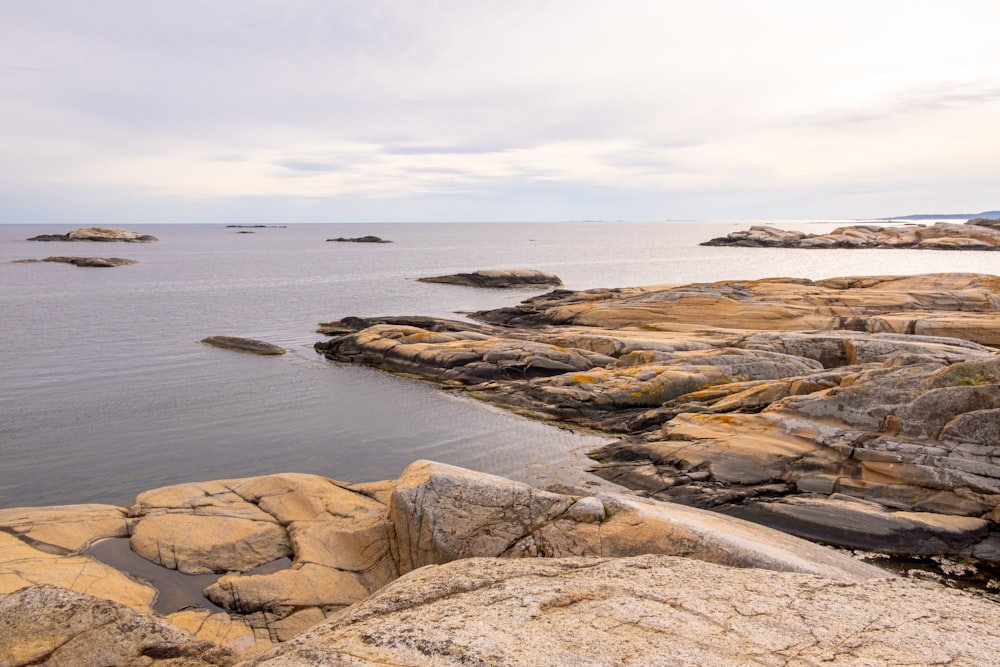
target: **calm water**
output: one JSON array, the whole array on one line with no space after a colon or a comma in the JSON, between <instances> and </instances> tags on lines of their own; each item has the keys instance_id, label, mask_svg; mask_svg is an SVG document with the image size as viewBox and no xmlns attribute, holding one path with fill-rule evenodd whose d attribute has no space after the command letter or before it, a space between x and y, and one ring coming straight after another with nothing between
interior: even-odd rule
<instances>
[{"instance_id":1,"label":"calm water","mask_svg":"<svg viewBox=\"0 0 1000 667\"><path fill-rule=\"evenodd\" d=\"M419 382L395 378L374 370L330 363L312 351L317 323L352 315L428 315L457 317L456 312L510 305L539 292L486 290L415 282L417 277L489 268L534 268L558 274L570 289L781 276L817 278L844 275L965 271L1000 273L1000 252L772 250L699 247L698 242L748 226L743 222L668 223L421 224L305 225L241 231L219 225L135 225L128 228L159 237L153 244L36 243L24 240L39 233L64 233L78 226L0 226L0 507L88 502L130 504L139 491L179 482L294 471L315 473L350 482L396 477L413 459L428 458L537 483L587 481L585 452L603 442L512 415ZM198 341L211 334L259 338L291 349L283 357L260 357L207 347ZM126 256L141 263L113 269L87 269L59 264L11 264L11 260L61 255ZM370 234L391 240L391 244L326 243L325 238ZM778 225L819 232L836 225L801 222Z\"/></svg>"}]
</instances>

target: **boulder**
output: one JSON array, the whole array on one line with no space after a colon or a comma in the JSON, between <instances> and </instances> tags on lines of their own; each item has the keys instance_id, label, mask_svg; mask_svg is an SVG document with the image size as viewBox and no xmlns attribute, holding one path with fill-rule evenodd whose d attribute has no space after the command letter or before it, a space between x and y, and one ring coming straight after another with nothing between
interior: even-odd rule
<instances>
[{"instance_id":1,"label":"boulder","mask_svg":"<svg viewBox=\"0 0 1000 667\"><path fill-rule=\"evenodd\" d=\"M917 664L985 665L994 663L1000 644L995 628L1000 619L1000 607L986 599L911 581L879 579L850 583L805 574L727 567L679 557L649 555L623 558L496 559L474 558L418 569L322 625L243 664L254 667L398 665L674 665L808 665L835 662L846 665Z\"/></svg>"},{"instance_id":2,"label":"boulder","mask_svg":"<svg viewBox=\"0 0 1000 667\"><path fill-rule=\"evenodd\" d=\"M246 338L227 336L209 336L200 342L216 347L261 355L280 355L286 352L284 348L267 342Z\"/></svg>"},{"instance_id":3,"label":"boulder","mask_svg":"<svg viewBox=\"0 0 1000 667\"><path fill-rule=\"evenodd\" d=\"M462 273L432 277L417 278L419 282L449 284L488 288L527 288L543 286L554 286L559 287L563 284L560 278L553 274L531 269L508 269L504 270L481 270L470 273Z\"/></svg>"},{"instance_id":4,"label":"boulder","mask_svg":"<svg viewBox=\"0 0 1000 667\"><path fill-rule=\"evenodd\" d=\"M33 237L27 240L32 241L70 241L75 242L79 241L100 242L123 242L144 243L157 241L157 237L125 230L96 227L87 227L74 230L66 234L46 234Z\"/></svg>"}]
</instances>

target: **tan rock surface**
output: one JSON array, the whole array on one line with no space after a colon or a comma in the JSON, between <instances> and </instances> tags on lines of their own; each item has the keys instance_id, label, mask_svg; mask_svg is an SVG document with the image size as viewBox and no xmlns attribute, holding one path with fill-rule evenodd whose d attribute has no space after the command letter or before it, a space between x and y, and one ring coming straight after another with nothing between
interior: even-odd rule
<instances>
[{"instance_id":1,"label":"tan rock surface","mask_svg":"<svg viewBox=\"0 0 1000 667\"><path fill-rule=\"evenodd\" d=\"M900 579L847 583L805 574L731 568L666 555L613 559L587 558L513 560L505 559L469 559L413 571L362 603L344 611L317 628L244 664L248 667L399 665L421 666L470 665L636 665L769 665L788 667L837 663L845 666L945 664L970 667L995 663L1000 641L993 629L1000 620L1000 605L972 596Z\"/></svg>"},{"instance_id":2,"label":"tan rock surface","mask_svg":"<svg viewBox=\"0 0 1000 667\"><path fill-rule=\"evenodd\" d=\"M904 226L888 226L868 224L845 226L823 234L808 234L797 231L787 231L764 225L753 226L748 229L731 233L724 237L713 239L702 244L714 246L772 247L829 249L838 248L882 248L886 249L909 248L948 250L1000 250L1000 232L994 219L976 218L961 224L946 222L937 222L931 225L909 223Z\"/></svg>"},{"instance_id":3,"label":"tan rock surface","mask_svg":"<svg viewBox=\"0 0 1000 667\"><path fill-rule=\"evenodd\" d=\"M195 641L189 633L160 619L108 600L53 586L34 586L0 597L0 665L7 667L35 666L115 667L138 666L202 667L230 665L234 662L232 653L212 643Z\"/></svg>"},{"instance_id":4,"label":"tan rock surface","mask_svg":"<svg viewBox=\"0 0 1000 667\"><path fill-rule=\"evenodd\" d=\"M486 325L425 318L348 318L326 328L335 336L315 349L333 360L364 363L466 389L470 395L525 415L622 435L622 440L595 452L599 476L664 499L715 509L774 502L783 497L844 495L881 504L886 510L985 519L996 515L1000 500L1000 353L987 345L1000 345L1000 276L955 273L908 276L864 276L812 280L782 278L686 285L554 292L525 300L520 306L473 314ZM910 539L898 531L888 549L903 552L918 542L937 545L948 554L992 553L966 541L973 533L986 542L1000 535L962 532L959 539L935 518L943 533L925 540L924 528L898 516L897 528L912 527ZM871 524L872 534L843 546L870 544L881 532L881 519ZM745 514L763 520L782 508L760 508ZM937 228L919 239L937 238ZM998 228L980 225L990 235Z\"/></svg>"},{"instance_id":5,"label":"tan rock surface","mask_svg":"<svg viewBox=\"0 0 1000 667\"><path fill-rule=\"evenodd\" d=\"M48 549L56 553L80 551L96 540L108 537L124 537L129 534L133 521L127 517L125 510L116 506L95 504L42 507L0 509L0 530L20 537L39 549Z\"/></svg>"},{"instance_id":6,"label":"tan rock surface","mask_svg":"<svg viewBox=\"0 0 1000 667\"><path fill-rule=\"evenodd\" d=\"M82 555L60 555L37 549L17 537L0 532L0 596L10 594L22 588L44 584L55 585L109 600L113 600L132 608L148 612L157 593L153 588L128 578L125 574L88 556Z\"/></svg>"}]
</instances>

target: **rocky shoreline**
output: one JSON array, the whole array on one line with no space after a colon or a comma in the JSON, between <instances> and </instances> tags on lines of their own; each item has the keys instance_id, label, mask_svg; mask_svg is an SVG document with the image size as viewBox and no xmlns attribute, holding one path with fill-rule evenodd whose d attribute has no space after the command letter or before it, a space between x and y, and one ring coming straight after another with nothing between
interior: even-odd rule
<instances>
[{"instance_id":1,"label":"rocky shoreline","mask_svg":"<svg viewBox=\"0 0 1000 667\"><path fill-rule=\"evenodd\" d=\"M751 281L549 292L512 307L469 314L472 321L422 317L350 317L324 324L316 350L332 361L363 364L423 379L538 419L620 437L593 453L595 473L625 489L538 488L430 461L415 461L398 479L354 485L300 473L181 484L141 493L131 507L89 505L0 509L0 665L345 665L812 664L991 664L1000 649L1000 604L991 598L893 574L825 545L1000 564L1000 277L981 273ZM149 566L203 580L203 603L163 608L160 593L141 573L96 557L103 540L121 540Z\"/></svg>"},{"instance_id":2,"label":"rocky shoreline","mask_svg":"<svg viewBox=\"0 0 1000 667\"><path fill-rule=\"evenodd\" d=\"M302 473L174 485L140 494L131 508L95 505L0 510L0 663L8 667L35 665L406 665L668 664L679 649L698 664L811 664L837 654L843 664L986 664L1000 647L993 629L1000 620L1000 605L982 597L897 577L838 552L774 530L711 512L620 493L538 489L504 479L427 461L417 461L398 480L352 485ZM88 555L95 540L128 538L134 552L167 569L216 577L203 592L221 611L195 606L157 614L155 588Z\"/></svg>"},{"instance_id":3,"label":"rocky shoreline","mask_svg":"<svg viewBox=\"0 0 1000 667\"><path fill-rule=\"evenodd\" d=\"M887 226L870 224L845 226L824 234L810 234L799 231L790 231L764 225L752 226L748 230L733 232L724 237L715 238L700 244L706 246L725 246L824 249L919 249L942 250L976 250L985 251L1000 250L1000 219L988 218L974 218L962 224L949 222L937 222L930 226L921 224L911 223L901 226Z\"/></svg>"},{"instance_id":4,"label":"rocky shoreline","mask_svg":"<svg viewBox=\"0 0 1000 667\"><path fill-rule=\"evenodd\" d=\"M940 274L919 276L839 278L819 281L784 279L576 292L559 290L524 301L520 306L472 314L480 323L422 318L350 318L323 330L340 333L315 348L332 360L366 364L431 380L529 416L620 435L622 439L593 453L595 474L650 496L739 516L827 544L896 554L955 555L1000 563L1000 447L1000 317L1000 277L975 274Z\"/></svg>"}]
</instances>

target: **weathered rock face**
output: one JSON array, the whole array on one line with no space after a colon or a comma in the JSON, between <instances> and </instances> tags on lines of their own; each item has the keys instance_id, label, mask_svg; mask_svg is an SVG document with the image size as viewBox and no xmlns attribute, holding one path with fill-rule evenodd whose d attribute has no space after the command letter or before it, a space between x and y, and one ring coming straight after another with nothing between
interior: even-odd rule
<instances>
[{"instance_id":1,"label":"weathered rock face","mask_svg":"<svg viewBox=\"0 0 1000 667\"><path fill-rule=\"evenodd\" d=\"M949 250L1000 250L1000 219L975 218L963 224L939 222L929 226L912 223L905 226L891 227L876 225L855 225L842 227L825 234L809 234L797 231L787 231L768 226L752 226L749 230L733 232L724 237L716 238L701 244L708 246L734 246L826 249L845 248L879 248L884 249L907 248Z\"/></svg>"},{"instance_id":2,"label":"weathered rock face","mask_svg":"<svg viewBox=\"0 0 1000 667\"><path fill-rule=\"evenodd\" d=\"M256 667L395 665L775 665L815 665L833 662L846 665L979 665L995 663L1000 641L995 632L1000 607L985 600L904 580L876 580L847 584L809 575L728 568L688 559L663 556L643 556L617 559L585 558L515 560L469 559L417 570L315 629L247 663Z\"/></svg>"},{"instance_id":3,"label":"weathered rock face","mask_svg":"<svg viewBox=\"0 0 1000 667\"><path fill-rule=\"evenodd\" d=\"M813 539L851 547L910 554L958 554L996 560L994 521L1000 510L1000 353L986 345L1000 345L1000 277L947 273L928 276L839 278L820 281L782 279L614 290L558 291L526 300L520 306L475 314L489 324L398 318L346 319L327 329L338 334L315 349L332 359L363 363L464 388L471 395L524 414L621 434L623 439L594 453L596 474L652 496L743 516ZM850 530L839 530L824 514L853 522Z\"/></svg>"},{"instance_id":4,"label":"weathered rock face","mask_svg":"<svg viewBox=\"0 0 1000 667\"><path fill-rule=\"evenodd\" d=\"M79 241L102 242L138 242L143 243L157 241L158 239L150 235L142 234L125 230L96 227L86 227L77 229L66 234L46 234L33 237L27 240L34 241Z\"/></svg>"},{"instance_id":5,"label":"weathered rock face","mask_svg":"<svg viewBox=\"0 0 1000 667\"><path fill-rule=\"evenodd\" d=\"M286 352L285 348L269 343L253 339L219 335L221 336L209 336L200 342L219 348L228 349L262 355L280 355Z\"/></svg>"},{"instance_id":6,"label":"weathered rock face","mask_svg":"<svg viewBox=\"0 0 1000 667\"><path fill-rule=\"evenodd\" d=\"M26 665L70 665L85 667L168 665L172 667L202 667L232 665L235 661L233 653L211 642L197 640L188 632L163 620L108 600L54 586L27 587L0 598L0 665L15 667Z\"/></svg>"},{"instance_id":7,"label":"weathered rock face","mask_svg":"<svg viewBox=\"0 0 1000 667\"><path fill-rule=\"evenodd\" d=\"M107 268L137 264L136 260L112 257L108 258L92 257L55 256L42 259L35 259L17 260L13 263L34 263L39 262L66 263L81 267Z\"/></svg>"},{"instance_id":8,"label":"weathered rock face","mask_svg":"<svg viewBox=\"0 0 1000 667\"><path fill-rule=\"evenodd\" d=\"M470 273L462 273L440 276L418 278L419 282L450 284L489 288L518 288L556 286L562 286L562 280L556 275L532 269L509 269L507 270L481 270Z\"/></svg>"}]
</instances>

